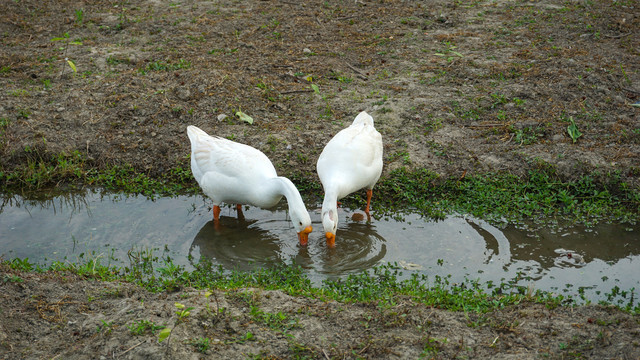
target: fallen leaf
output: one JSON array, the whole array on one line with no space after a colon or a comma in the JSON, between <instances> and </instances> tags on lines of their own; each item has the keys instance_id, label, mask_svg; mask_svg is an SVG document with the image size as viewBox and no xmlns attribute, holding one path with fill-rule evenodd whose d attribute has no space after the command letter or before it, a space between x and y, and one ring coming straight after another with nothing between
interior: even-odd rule
<instances>
[{"instance_id":1,"label":"fallen leaf","mask_svg":"<svg viewBox=\"0 0 640 360\"><path fill-rule=\"evenodd\" d=\"M168 328L164 328L164 329L160 331L158 339L158 342L161 342L165 340L170 334L172 330L173 329Z\"/></svg>"},{"instance_id":2,"label":"fallen leaf","mask_svg":"<svg viewBox=\"0 0 640 360\"><path fill-rule=\"evenodd\" d=\"M250 124L253 124L253 118L246 114L240 111L237 111L235 115L239 117L242 121L244 121Z\"/></svg>"}]
</instances>

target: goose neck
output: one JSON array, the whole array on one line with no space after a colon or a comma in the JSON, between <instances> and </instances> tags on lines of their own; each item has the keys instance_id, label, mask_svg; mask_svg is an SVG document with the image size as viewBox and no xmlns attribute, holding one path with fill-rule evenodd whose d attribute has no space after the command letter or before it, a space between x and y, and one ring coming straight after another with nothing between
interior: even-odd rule
<instances>
[{"instance_id":1,"label":"goose neck","mask_svg":"<svg viewBox=\"0 0 640 360\"><path fill-rule=\"evenodd\" d=\"M276 188L278 193L285 196L290 210L295 207L302 209L305 209L305 207L299 192L295 186L288 178L282 177L277 177L273 179L273 183Z\"/></svg>"}]
</instances>

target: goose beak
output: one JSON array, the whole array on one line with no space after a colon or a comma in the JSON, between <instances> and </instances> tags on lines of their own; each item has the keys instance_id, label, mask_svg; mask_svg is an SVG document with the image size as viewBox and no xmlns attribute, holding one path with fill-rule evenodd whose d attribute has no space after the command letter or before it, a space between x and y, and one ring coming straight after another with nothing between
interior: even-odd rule
<instances>
[{"instance_id":1,"label":"goose beak","mask_svg":"<svg viewBox=\"0 0 640 360\"><path fill-rule=\"evenodd\" d=\"M308 242L308 236L312 231L312 227L310 226L308 226L300 232L298 234L299 241L301 246L307 246Z\"/></svg>"},{"instance_id":2,"label":"goose beak","mask_svg":"<svg viewBox=\"0 0 640 360\"><path fill-rule=\"evenodd\" d=\"M327 246L331 248L334 248L335 246L335 234L334 234L330 232L326 232L325 237L326 235L327 242Z\"/></svg>"}]
</instances>

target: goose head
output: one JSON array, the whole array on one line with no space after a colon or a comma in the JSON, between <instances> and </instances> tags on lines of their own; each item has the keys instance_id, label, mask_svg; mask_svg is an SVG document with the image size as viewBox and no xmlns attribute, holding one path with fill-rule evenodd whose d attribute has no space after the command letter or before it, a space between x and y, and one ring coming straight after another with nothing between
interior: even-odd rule
<instances>
[{"instance_id":1,"label":"goose head","mask_svg":"<svg viewBox=\"0 0 640 360\"><path fill-rule=\"evenodd\" d=\"M338 222L336 211L333 209L325 211L322 215L322 222L325 233L327 244L330 247L335 247L335 240Z\"/></svg>"},{"instance_id":2,"label":"goose head","mask_svg":"<svg viewBox=\"0 0 640 360\"><path fill-rule=\"evenodd\" d=\"M305 208L300 209L294 208L290 208L290 212L291 220L297 232L299 241L301 246L306 246L308 242L308 234L312 232L311 220L309 214Z\"/></svg>"},{"instance_id":3,"label":"goose head","mask_svg":"<svg viewBox=\"0 0 640 360\"><path fill-rule=\"evenodd\" d=\"M306 246L308 242L308 236L312 229L310 216L299 192L293 183L287 177L276 177L267 182L269 187L267 192L277 195L277 202L283 194L286 197L289 209L289 215L293 225L298 235L298 238L301 246Z\"/></svg>"}]
</instances>

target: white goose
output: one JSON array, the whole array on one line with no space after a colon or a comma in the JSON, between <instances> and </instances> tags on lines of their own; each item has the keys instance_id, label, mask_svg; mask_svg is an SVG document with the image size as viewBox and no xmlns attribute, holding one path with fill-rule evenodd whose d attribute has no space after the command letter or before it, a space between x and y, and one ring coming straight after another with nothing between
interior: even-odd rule
<instances>
[{"instance_id":1,"label":"white goose","mask_svg":"<svg viewBox=\"0 0 640 360\"><path fill-rule=\"evenodd\" d=\"M322 221L328 246L334 247L338 222L337 209L337 201L351 193L363 188L367 188L367 203L365 212L370 220L369 208L372 195L372 189L380 177L383 166L383 146L381 134L374 128L373 118L363 110L354 120L352 124L335 135L326 145L317 162L317 172L322 183L325 193L322 209Z\"/></svg>"},{"instance_id":2,"label":"white goose","mask_svg":"<svg viewBox=\"0 0 640 360\"><path fill-rule=\"evenodd\" d=\"M289 179L277 176L276 170L265 154L250 146L234 142L223 138L211 136L195 126L187 126L187 131L191 144L191 168L193 175L205 194L213 200L214 224L219 223L220 203L237 203L238 217L242 218L241 204L253 205L262 208L270 208L276 205L281 199L283 195L287 198L291 220L298 234L299 241L302 246L306 246L308 241L308 235L312 230L310 216L296 187Z\"/></svg>"}]
</instances>

